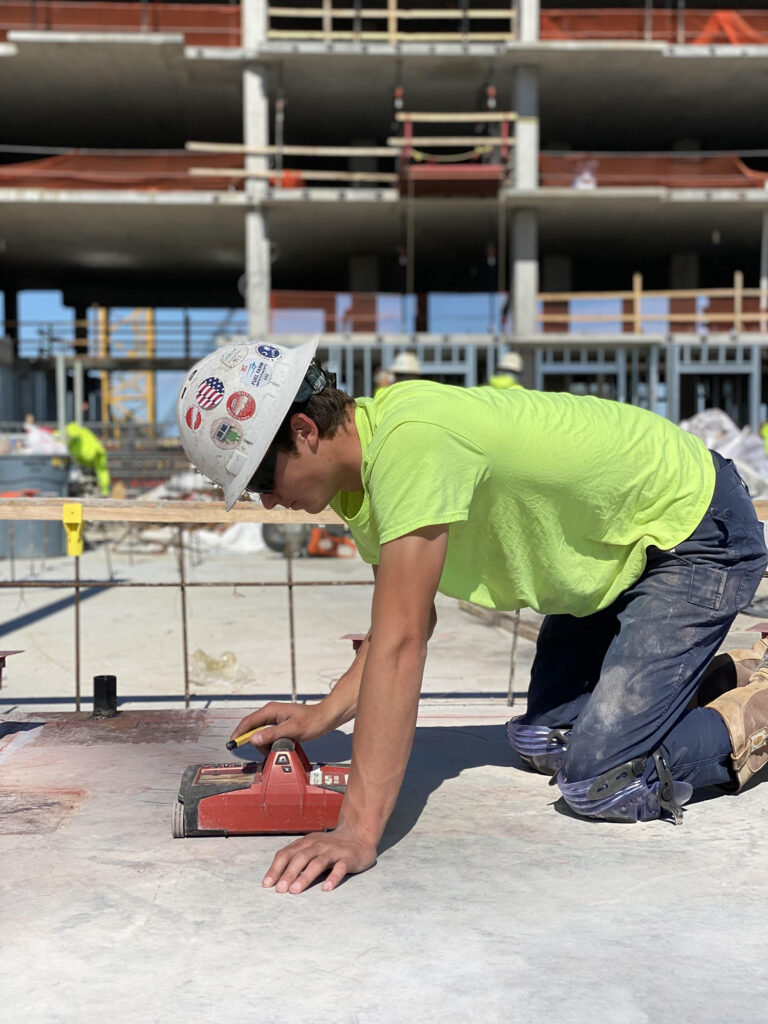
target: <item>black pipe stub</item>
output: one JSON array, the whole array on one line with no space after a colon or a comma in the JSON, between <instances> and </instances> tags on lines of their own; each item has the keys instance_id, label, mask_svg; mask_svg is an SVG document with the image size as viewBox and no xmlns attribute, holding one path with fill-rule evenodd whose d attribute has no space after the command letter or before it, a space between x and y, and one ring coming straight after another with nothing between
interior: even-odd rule
<instances>
[{"instance_id":1,"label":"black pipe stub","mask_svg":"<svg viewBox=\"0 0 768 1024\"><path fill-rule=\"evenodd\" d=\"M115 675L96 675L93 679L94 688L93 693L93 718L109 718L114 717L118 714L117 707L117 680Z\"/></svg>"}]
</instances>

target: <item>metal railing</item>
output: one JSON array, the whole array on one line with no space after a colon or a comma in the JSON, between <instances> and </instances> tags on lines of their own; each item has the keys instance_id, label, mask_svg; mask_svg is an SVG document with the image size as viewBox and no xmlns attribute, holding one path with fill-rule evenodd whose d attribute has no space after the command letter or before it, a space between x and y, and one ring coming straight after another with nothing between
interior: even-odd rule
<instances>
[{"instance_id":1,"label":"metal railing","mask_svg":"<svg viewBox=\"0 0 768 1024\"><path fill-rule=\"evenodd\" d=\"M82 692L81 668L83 634L81 616L82 592L118 588L174 588L180 593L181 646L184 704L189 708L191 699L187 591L196 588L285 588L287 592L289 631L291 698L294 702L299 699L296 677L295 642L294 589L308 587L371 586L374 578L363 580L322 580L300 581L294 579L292 564L294 553L292 541L288 539L285 546L286 582L245 580L192 581L186 576L184 528L196 525L236 523L341 524L341 520L329 509L318 515L287 510L268 511L255 502L240 502L227 514L220 503L166 501L158 502L91 500L74 501L66 498L11 498L0 503L0 521L63 521L64 505L80 507L82 520L92 523L151 524L173 524L176 528L178 551L178 580L174 582L142 582L113 579L83 579L80 570L80 554L73 554L73 578L60 580L17 579L11 562L11 579L0 583L0 590L28 590L45 589L73 591L74 698L77 712L81 710Z\"/></svg>"},{"instance_id":2,"label":"metal railing","mask_svg":"<svg viewBox=\"0 0 768 1024\"><path fill-rule=\"evenodd\" d=\"M733 286L728 288L644 290L642 274L634 273L632 290L609 292L548 292L539 294L538 324L541 333L589 335L599 339L600 334L661 335L689 334L698 336L721 335L768 334L768 288L745 288L743 274L738 271L734 275Z\"/></svg>"},{"instance_id":3,"label":"metal railing","mask_svg":"<svg viewBox=\"0 0 768 1024\"><path fill-rule=\"evenodd\" d=\"M393 45L404 42L451 43L506 42L517 39L517 3L488 0L476 5L464 0L455 8L422 5L415 7L392 0L356 0L344 7L334 6L331 0L317 0L311 5L270 5L267 9L267 38L277 40L337 42L385 42Z\"/></svg>"}]
</instances>

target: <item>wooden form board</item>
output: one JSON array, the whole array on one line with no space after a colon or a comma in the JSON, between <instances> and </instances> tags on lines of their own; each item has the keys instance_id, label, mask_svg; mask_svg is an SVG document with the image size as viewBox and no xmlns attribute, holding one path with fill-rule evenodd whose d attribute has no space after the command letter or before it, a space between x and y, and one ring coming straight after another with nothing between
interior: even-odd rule
<instances>
[{"instance_id":1,"label":"wooden form board","mask_svg":"<svg viewBox=\"0 0 768 1024\"><path fill-rule=\"evenodd\" d=\"M227 513L222 502L116 500L108 499L73 499L61 497L45 498L20 498L6 499L0 502L0 520L61 520L63 504L80 504L83 508L83 519L88 522L123 522L209 524L245 522L312 524L340 524L344 522L329 508L318 514L281 509L267 510L256 502L240 501ZM753 502L758 518L762 521L768 520L768 500Z\"/></svg>"},{"instance_id":2,"label":"wooden form board","mask_svg":"<svg viewBox=\"0 0 768 1024\"><path fill-rule=\"evenodd\" d=\"M230 512L226 512L223 502L183 501L155 501L96 499L76 499L61 497L45 498L22 498L4 499L0 504L0 520L62 520L64 503L82 505L84 522L202 524L229 524L247 522L304 524L341 524L342 520L330 508L318 514L283 509L267 510L257 502L239 501Z\"/></svg>"}]
</instances>

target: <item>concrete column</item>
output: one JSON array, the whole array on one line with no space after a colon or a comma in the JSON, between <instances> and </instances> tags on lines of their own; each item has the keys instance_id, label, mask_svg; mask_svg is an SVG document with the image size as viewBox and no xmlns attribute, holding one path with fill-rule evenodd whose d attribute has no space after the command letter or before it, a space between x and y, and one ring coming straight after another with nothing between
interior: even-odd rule
<instances>
[{"instance_id":1,"label":"concrete column","mask_svg":"<svg viewBox=\"0 0 768 1024\"><path fill-rule=\"evenodd\" d=\"M515 187L519 189L537 189L539 181L539 110L538 69L525 66L517 69L515 75L515 107L518 117L516 124L515 169Z\"/></svg>"},{"instance_id":2,"label":"concrete column","mask_svg":"<svg viewBox=\"0 0 768 1024\"><path fill-rule=\"evenodd\" d=\"M260 337L270 331L271 256L269 239L262 204L267 185L264 179L246 179L245 192L248 203L245 216L245 284L244 295L248 318L248 329L250 338ZM268 104L263 70L257 65L247 65L243 73L243 112L244 120L243 135L245 144L263 146L269 143ZM267 159L262 156L246 156L245 165L248 170L267 170Z\"/></svg>"},{"instance_id":3,"label":"concrete column","mask_svg":"<svg viewBox=\"0 0 768 1024\"><path fill-rule=\"evenodd\" d=\"M540 0L518 0L518 38L520 42L530 43L537 42L540 37Z\"/></svg>"},{"instance_id":4,"label":"concrete column","mask_svg":"<svg viewBox=\"0 0 768 1024\"><path fill-rule=\"evenodd\" d=\"M536 319L539 284L538 244L538 220L536 212L531 210L518 210L513 215L512 231L511 264L512 269L511 290L513 321L513 335L517 338L539 334Z\"/></svg>"},{"instance_id":5,"label":"concrete column","mask_svg":"<svg viewBox=\"0 0 768 1024\"><path fill-rule=\"evenodd\" d=\"M266 17L266 0L240 0L241 16L241 44L246 53L256 53L266 37L267 22Z\"/></svg>"}]
</instances>

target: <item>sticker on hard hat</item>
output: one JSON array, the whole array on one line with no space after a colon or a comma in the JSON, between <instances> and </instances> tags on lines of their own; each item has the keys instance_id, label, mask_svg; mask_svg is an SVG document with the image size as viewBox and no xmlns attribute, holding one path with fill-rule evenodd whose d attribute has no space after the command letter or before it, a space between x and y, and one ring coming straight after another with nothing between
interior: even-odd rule
<instances>
[{"instance_id":1,"label":"sticker on hard hat","mask_svg":"<svg viewBox=\"0 0 768 1024\"><path fill-rule=\"evenodd\" d=\"M256 407L255 399L248 393L244 391L238 391L231 394L227 400L226 407L229 414L235 419L239 421L250 419L254 414Z\"/></svg>"},{"instance_id":2,"label":"sticker on hard hat","mask_svg":"<svg viewBox=\"0 0 768 1024\"><path fill-rule=\"evenodd\" d=\"M274 346L265 344L257 346L257 352L265 358L270 359L278 359L282 354L280 349Z\"/></svg>"},{"instance_id":3,"label":"sticker on hard hat","mask_svg":"<svg viewBox=\"0 0 768 1024\"><path fill-rule=\"evenodd\" d=\"M189 407L186 412L185 419L187 426L194 431L200 427L202 421L202 417L200 411L193 407Z\"/></svg>"},{"instance_id":4,"label":"sticker on hard hat","mask_svg":"<svg viewBox=\"0 0 768 1024\"><path fill-rule=\"evenodd\" d=\"M259 360L253 360L241 365L240 372L240 377L244 384L251 387L261 387L267 385L271 378L271 366L266 362Z\"/></svg>"},{"instance_id":5,"label":"sticker on hard hat","mask_svg":"<svg viewBox=\"0 0 768 1024\"><path fill-rule=\"evenodd\" d=\"M240 443L242 439L242 435L235 425L223 418L215 420L211 427L211 437L215 445L221 449L228 450L237 447Z\"/></svg>"},{"instance_id":6,"label":"sticker on hard hat","mask_svg":"<svg viewBox=\"0 0 768 1024\"><path fill-rule=\"evenodd\" d=\"M237 364L241 362L246 352L245 348L241 346L230 346L223 347L220 356L220 363L227 368L234 368Z\"/></svg>"},{"instance_id":7,"label":"sticker on hard hat","mask_svg":"<svg viewBox=\"0 0 768 1024\"><path fill-rule=\"evenodd\" d=\"M224 386L221 380L216 377L210 377L205 379L199 388L196 394L196 400L201 409L208 410L215 408L222 400L224 393Z\"/></svg>"}]
</instances>

